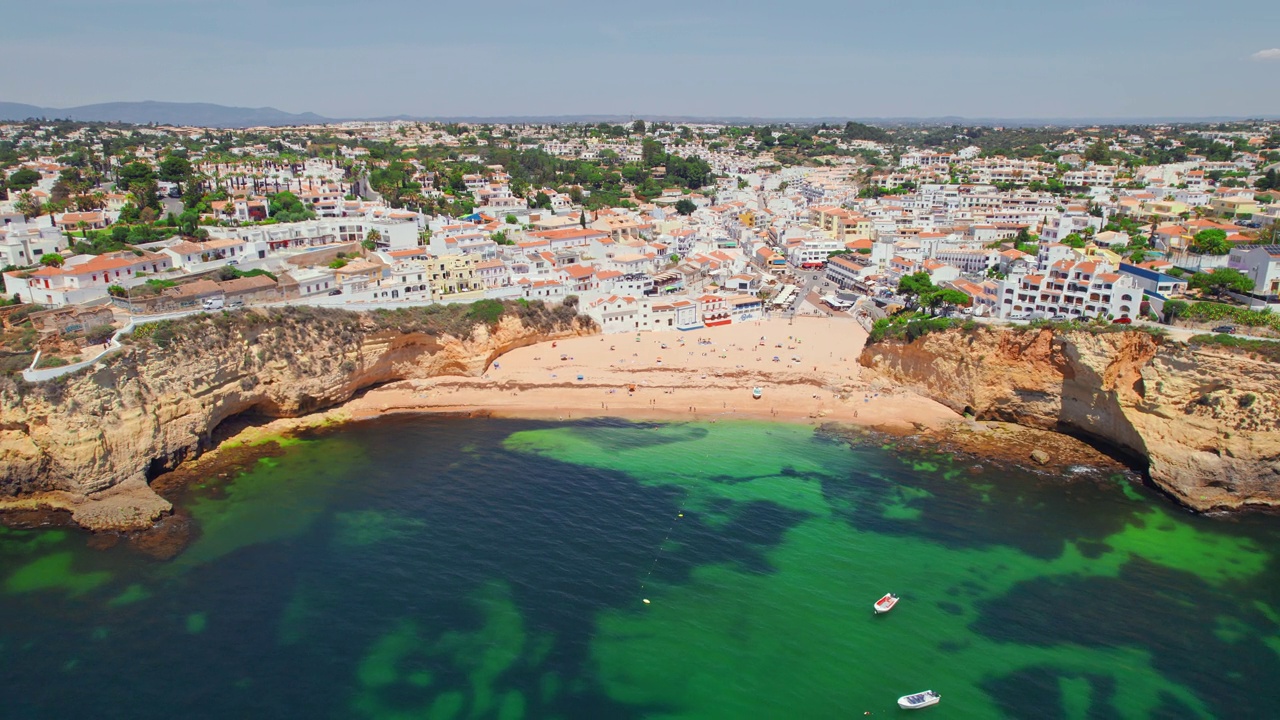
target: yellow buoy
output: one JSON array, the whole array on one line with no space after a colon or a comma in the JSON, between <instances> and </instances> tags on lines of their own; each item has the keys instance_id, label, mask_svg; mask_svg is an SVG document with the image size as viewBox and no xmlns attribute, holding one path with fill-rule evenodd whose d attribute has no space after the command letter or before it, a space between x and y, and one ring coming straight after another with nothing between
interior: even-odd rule
<instances>
[{"instance_id":1,"label":"yellow buoy","mask_svg":"<svg viewBox=\"0 0 1280 720\"><path fill-rule=\"evenodd\" d=\"M643 603L648 604L650 604L650 600L646 598L644 600L643 598Z\"/></svg>"}]
</instances>

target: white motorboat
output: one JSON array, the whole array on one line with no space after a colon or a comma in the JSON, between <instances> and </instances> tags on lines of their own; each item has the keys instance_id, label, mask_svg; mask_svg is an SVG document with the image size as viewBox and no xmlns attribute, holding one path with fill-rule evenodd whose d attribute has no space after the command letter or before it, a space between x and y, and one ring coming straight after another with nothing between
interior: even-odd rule
<instances>
[{"instance_id":1,"label":"white motorboat","mask_svg":"<svg viewBox=\"0 0 1280 720\"><path fill-rule=\"evenodd\" d=\"M753 388L752 393L752 397L755 399L761 399L763 392L762 388L757 386Z\"/></svg>"},{"instance_id":2,"label":"white motorboat","mask_svg":"<svg viewBox=\"0 0 1280 720\"><path fill-rule=\"evenodd\" d=\"M922 692L908 695L899 698L898 703L899 707L903 709L918 709L934 705L939 703L941 698L940 694L931 690L927 690Z\"/></svg>"},{"instance_id":3,"label":"white motorboat","mask_svg":"<svg viewBox=\"0 0 1280 720\"><path fill-rule=\"evenodd\" d=\"M892 593L888 593L874 603L874 609L877 614L887 613L896 605L899 600L898 596Z\"/></svg>"}]
</instances>

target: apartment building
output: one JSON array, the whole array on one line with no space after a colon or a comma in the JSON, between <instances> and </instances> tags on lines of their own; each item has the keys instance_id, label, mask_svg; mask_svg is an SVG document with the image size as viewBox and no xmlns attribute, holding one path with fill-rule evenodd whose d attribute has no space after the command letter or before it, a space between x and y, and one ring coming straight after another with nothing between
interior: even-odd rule
<instances>
[{"instance_id":1,"label":"apartment building","mask_svg":"<svg viewBox=\"0 0 1280 720\"><path fill-rule=\"evenodd\" d=\"M822 230L831 233L836 239L851 240L863 238L874 239L874 224L864 215L841 207L825 206L815 206L809 210L809 221Z\"/></svg>"},{"instance_id":2,"label":"apartment building","mask_svg":"<svg viewBox=\"0 0 1280 720\"><path fill-rule=\"evenodd\" d=\"M974 248L939 248L933 253L933 258L941 262L956 267L964 274L984 274L999 265L1000 259L999 251L994 249Z\"/></svg>"},{"instance_id":3,"label":"apartment building","mask_svg":"<svg viewBox=\"0 0 1280 720\"><path fill-rule=\"evenodd\" d=\"M1131 276L1119 273L1106 262L1061 260L1049 266L1048 271L1012 277L1001 282L1001 298L997 313L1001 317L1026 317L1036 313L1049 317L1088 318L1102 316L1117 318L1132 318L1140 315L1143 292Z\"/></svg>"}]
</instances>

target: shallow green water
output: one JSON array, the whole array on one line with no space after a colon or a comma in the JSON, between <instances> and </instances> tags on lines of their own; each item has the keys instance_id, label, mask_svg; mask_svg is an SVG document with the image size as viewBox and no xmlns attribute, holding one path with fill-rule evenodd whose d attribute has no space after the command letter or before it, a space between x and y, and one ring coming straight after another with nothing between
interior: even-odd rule
<instances>
[{"instance_id":1,"label":"shallow green water","mask_svg":"<svg viewBox=\"0 0 1280 720\"><path fill-rule=\"evenodd\" d=\"M0 531L0 660L8 717L657 718L823 718L901 715L896 697L931 687L944 697L928 716L964 718L1272 717L1280 703L1280 534L1272 517L1212 519L1185 514L1129 480L1082 469L1065 477L975 465L942 455L845 442L804 427L738 423L661 425L414 419L365 424L293 445L232 481L192 489L185 500L201 534L176 561L152 562L122 547L96 552L70 530ZM870 604L888 590L903 598L892 614L874 617Z\"/></svg>"}]
</instances>

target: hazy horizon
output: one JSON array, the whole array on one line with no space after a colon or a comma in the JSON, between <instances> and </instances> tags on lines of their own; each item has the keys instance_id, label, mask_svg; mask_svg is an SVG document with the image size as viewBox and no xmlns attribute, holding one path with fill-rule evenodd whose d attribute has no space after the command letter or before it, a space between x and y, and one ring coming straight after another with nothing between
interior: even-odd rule
<instances>
[{"instance_id":1,"label":"hazy horizon","mask_svg":"<svg viewBox=\"0 0 1280 720\"><path fill-rule=\"evenodd\" d=\"M773 118L903 118L1048 119L1276 117L1280 110L1280 2L1233 0L1210 5L1185 1L1117 3L1083 0L1067 9L1006 0L967 5L921 1L891 5L821 2L794 8L758 1L686 3L656 0L643 7L554 0L539 5L493 0L479 12L466 6L428 7L405 0L382 0L357 6L330 0L272 2L180 0L56 0L42 4L24 3L5 12L23 33L7 45L10 59L21 58L23 70L0 77L0 98L53 108L138 99L272 108L333 118L405 115L448 117L607 115Z\"/></svg>"}]
</instances>

